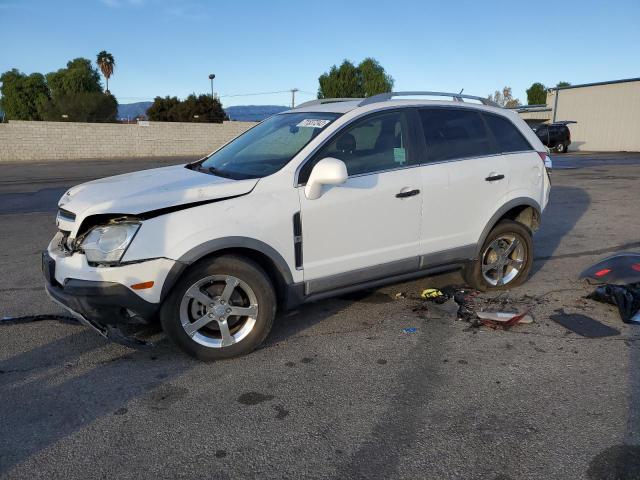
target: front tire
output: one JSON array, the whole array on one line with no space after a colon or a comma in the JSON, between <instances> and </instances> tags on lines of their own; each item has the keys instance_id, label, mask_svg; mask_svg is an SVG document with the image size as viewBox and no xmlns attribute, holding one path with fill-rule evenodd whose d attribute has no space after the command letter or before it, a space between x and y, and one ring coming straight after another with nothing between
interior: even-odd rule
<instances>
[{"instance_id":1,"label":"front tire","mask_svg":"<svg viewBox=\"0 0 640 480\"><path fill-rule=\"evenodd\" d=\"M163 304L160 314L162 326L168 337L184 352L201 360L225 359L246 354L252 351L262 343L271 329L276 312L276 295L268 276L260 266L248 258L232 255L226 255L198 262L181 278Z\"/></svg>"},{"instance_id":2,"label":"front tire","mask_svg":"<svg viewBox=\"0 0 640 480\"><path fill-rule=\"evenodd\" d=\"M508 289L520 285L526 281L532 266L533 258L533 244L531 231L521 223L509 220L502 220L491 230L484 243L480 252L479 258L466 267L465 276L467 283L472 287L480 291Z\"/></svg>"},{"instance_id":3,"label":"front tire","mask_svg":"<svg viewBox=\"0 0 640 480\"><path fill-rule=\"evenodd\" d=\"M555 149L557 153L565 153L567 148L567 146L563 143L558 143Z\"/></svg>"}]
</instances>

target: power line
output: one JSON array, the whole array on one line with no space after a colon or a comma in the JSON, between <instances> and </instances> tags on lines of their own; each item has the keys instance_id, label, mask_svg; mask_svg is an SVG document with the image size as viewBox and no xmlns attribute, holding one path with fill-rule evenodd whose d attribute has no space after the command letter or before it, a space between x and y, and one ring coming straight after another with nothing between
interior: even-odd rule
<instances>
[{"instance_id":1,"label":"power line","mask_svg":"<svg viewBox=\"0 0 640 480\"><path fill-rule=\"evenodd\" d=\"M285 93L289 93L292 91L290 90L283 90L281 91L262 92L256 93L250 93L234 94L230 94L220 95L220 98L236 97L247 96L252 96L265 95L274 94Z\"/></svg>"},{"instance_id":2,"label":"power line","mask_svg":"<svg viewBox=\"0 0 640 480\"><path fill-rule=\"evenodd\" d=\"M291 93L291 89L286 90L266 92L250 93L229 94L219 95L220 98L238 97L247 96L254 96L265 95L285 93ZM296 89L296 93L302 93L302 94L315 96L316 93L305 91L300 90Z\"/></svg>"}]
</instances>

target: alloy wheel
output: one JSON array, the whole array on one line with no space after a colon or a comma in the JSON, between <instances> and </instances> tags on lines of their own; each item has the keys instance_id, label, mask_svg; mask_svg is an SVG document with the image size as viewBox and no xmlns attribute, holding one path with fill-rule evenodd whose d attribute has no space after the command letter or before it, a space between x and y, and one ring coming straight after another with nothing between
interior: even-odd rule
<instances>
[{"instance_id":1,"label":"alloy wheel","mask_svg":"<svg viewBox=\"0 0 640 480\"><path fill-rule=\"evenodd\" d=\"M513 281L518 275L526 263L526 249L523 242L515 235L506 234L498 237L489 244L483 253L481 259L481 271L484 279L489 285L496 286L500 286L505 285Z\"/></svg>"},{"instance_id":2,"label":"alloy wheel","mask_svg":"<svg viewBox=\"0 0 640 480\"><path fill-rule=\"evenodd\" d=\"M196 342L204 346L212 348L221 348L230 346L241 341L250 334L256 323L258 312L258 304L256 295L252 288L245 282L233 276L227 275L213 275L201 279L186 290L180 305L180 322L185 332Z\"/></svg>"}]
</instances>

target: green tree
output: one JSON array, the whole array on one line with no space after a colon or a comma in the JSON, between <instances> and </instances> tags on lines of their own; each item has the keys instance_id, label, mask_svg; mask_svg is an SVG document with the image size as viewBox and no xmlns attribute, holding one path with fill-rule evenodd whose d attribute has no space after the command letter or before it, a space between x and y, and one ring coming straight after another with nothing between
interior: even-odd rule
<instances>
[{"instance_id":1,"label":"green tree","mask_svg":"<svg viewBox=\"0 0 640 480\"><path fill-rule=\"evenodd\" d=\"M493 95L489 94L487 98L492 101L503 107L509 108L513 108L521 105L520 101L512 96L512 91L511 87L505 86L502 91L496 90Z\"/></svg>"},{"instance_id":2,"label":"green tree","mask_svg":"<svg viewBox=\"0 0 640 480\"><path fill-rule=\"evenodd\" d=\"M44 76L38 73L34 73L28 76L16 69L13 69L4 73L0 77L0 81L3 85L0 89L2 96L0 100L0 107L5 113L7 120L42 120L41 110L43 106L49 99L49 91Z\"/></svg>"},{"instance_id":3,"label":"green tree","mask_svg":"<svg viewBox=\"0 0 640 480\"><path fill-rule=\"evenodd\" d=\"M71 121L98 122L111 122L116 120L117 112L117 101L112 95L104 96L99 74L88 59L77 58L67 63L67 67L49 73L45 76L37 72L28 76L14 69L4 73L0 78L3 83L1 106L6 112L7 119L42 120L60 121L66 118Z\"/></svg>"},{"instance_id":4,"label":"green tree","mask_svg":"<svg viewBox=\"0 0 640 480\"><path fill-rule=\"evenodd\" d=\"M50 121L60 121L64 120L78 122L89 122L94 123L115 122L117 119L117 102L114 96L105 94L101 92L79 92L79 93L59 95L55 100L46 102L42 110L42 119Z\"/></svg>"},{"instance_id":5,"label":"green tree","mask_svg":"<svg viewBox=\"0 0 640 480\"><path fill-rule=\"evenodd\" d=\"M167 96L163 98L164 97L156 96L152 104L147 111L147 117L153 121L179 121L177 117L174 117L173 113L174 107L180 103L179 98Z\"/></svg>"},{"instance_id":6,"label":"green tree","mask_svg":"<svg viewBox=\"0 0 640 480\"><path fill-rule=\"evenodd\" d=\"M383 67L374 58L366 58L357 66L345 59L342 64L338 67L336 65L332 66L329 72L326 72L319 77L319 81L318 98L360 98L386 92L391 92L394 81L392 77L386 73Z\"/></svg>"},{"instance_id":7,"label":"green tree","mask_svg":"<svg viewBox=\"0 0 640 480\"><path fill-rule=\"evenodd\" d=\"M77 58L67 63L66 67L45 75L50 92L50 99L45 105L42 112L43 119L53 121L59 121L66 117L69 121L86 122L115 122L117 117L117 102L114 96L104 95L98 70L92 65L90 60L83 58Z\"/></svg>"},{"instance_id":8,"label":"green tree","mask_svg":"<svg viewBox=\"0 0 640 480\"><path fill-rule=\"evenodd\" d=\"M555 86L558 88L567 87L571 85L571 83L563 81L561 81Z\"/></svg>"},{"instance_id":9,"label":"green tree","mask_svg":"<svg viewBox=\"0 0 640 480\"><path fill-rule=\"evenodd\" d=\"M108 83L109 83L109 79L113 74L115 66L115 61L113 55L104 50L98 53L97 57L96 62L106 80L106 88L105 93L110 94Z\"/></svg>"},{"instance_id":10,"label":"green tree","mask_svg":"<svg viewBox=\"0 0 640 480\"><path fill-rule=\"evenodd\" d=\"M103 92L98 71L92 65L89 59L81 58L77 58L67 63L67 67L47 74L46 78L51 94L52 100L64 95L86 92L94 92L101 93Z\"/></svg>"},{"instance_id":11,"label":"green tree","mask_svg":"<svg viewBox=\"0 0 640 480\"><path fill-rule=\"evenodd\" d=\"M546 103L546 99L547 89L542 83L537 82L532 84L530 88L526 90L527 98L528 105L540 105Z\"/></svg>"},{"instance_id":12,"label":"green tree","mask_svg":"<svg viewBox=\"0 0 640 480\"><path fill-rule=\"evenodd\" d=\"M148 119L154 121L183 122L221 123L229 118L224 111L220 102L217 98L212 99L210 95L202 94L198 96L191 94L185 100L181 101L176 97L156 97L152 105L147 111Z\"/></svg>"},{"instance_id":13,"label":"green tree","mask_svg":"<svg viewBox=\"0 0 640 480\"><path fill-rule=\"evenodd\" d=\"M374 59L369 57L363 60L358 66L359 74L364 96L370 96L391 91L393 86L394 81L392 77L386 73L383 67Z\"/></svg>"}]
</instances>

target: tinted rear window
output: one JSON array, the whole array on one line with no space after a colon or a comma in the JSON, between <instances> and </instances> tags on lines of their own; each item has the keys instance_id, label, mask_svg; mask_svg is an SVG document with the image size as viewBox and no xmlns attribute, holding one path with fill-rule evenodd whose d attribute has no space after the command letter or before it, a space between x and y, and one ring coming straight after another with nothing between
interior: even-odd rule
<instances>
[{"instance_id":1,"label":"tinted rear window","mask_svg":"<svg viewBox=\"0 0 640 480\"><path fill-rule=\"evenodd\" d=\"M520 132L508 119L495 115L486 114L484 117L497 142L501 152L505 153L532 150L532 148L528 142Z\"/></svg>"},{"instance_id":2,"label":"tinted rear window","mask_svg":"<svg viewBox=\"0 0 640 480\"><path fill-rule=\"evenodd\" d=\"M431 162L481 156L494 154L498 152L481 116L478 112L459 108L453 109L435 108L433 109L420 109L420 116L426 141L428 161Z\"/></svg>"}]
</instances>

